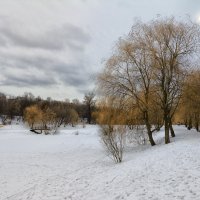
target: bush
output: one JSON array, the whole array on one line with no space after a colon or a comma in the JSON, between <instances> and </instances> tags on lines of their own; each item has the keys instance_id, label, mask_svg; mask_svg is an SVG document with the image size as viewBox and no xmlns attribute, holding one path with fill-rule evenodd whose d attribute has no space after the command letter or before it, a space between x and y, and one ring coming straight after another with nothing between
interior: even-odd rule
<instances>
[{"instance_id":1,"label":"bush","mask_svg":"<svg viewBox=\"0 0 200 200\"><path fill-rule=\"evenodd\" d=\"M123 162L122 161L123 155L125 134L126 130L125 131L125 126L121 126L105 125L101 125L100 128L100 132L101 140L103 143L106 149L109 156L117 163Z\"/></svg>"}]
</instances>

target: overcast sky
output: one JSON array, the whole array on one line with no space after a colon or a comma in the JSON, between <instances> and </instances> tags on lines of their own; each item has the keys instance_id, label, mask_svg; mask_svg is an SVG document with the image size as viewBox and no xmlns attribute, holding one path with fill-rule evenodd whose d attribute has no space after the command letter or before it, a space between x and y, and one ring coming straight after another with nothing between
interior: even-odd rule
<instances>
[{"instance_id":1,"label":"overcast sky","mask_svg":"<svg viewBox=\"0 0 200 200\"><path fill-rule=\"evenodd\" d=\"M106 0L0 0L0 92L13 95L21 95L25 92L31 92L36 96L40 95L42 98L50 97L61 100L78 98L82 100L85 93L95 88L95 74L102 70L103 66L103 61L111 54L112 48L115 42L121 36L128 33L136 17L144 21L155 19L158 15L165 16L169 16L173 15L179 18L184 18L188 13L194 21L200 21L200 0Z\"/></svg>"}]
</instances>

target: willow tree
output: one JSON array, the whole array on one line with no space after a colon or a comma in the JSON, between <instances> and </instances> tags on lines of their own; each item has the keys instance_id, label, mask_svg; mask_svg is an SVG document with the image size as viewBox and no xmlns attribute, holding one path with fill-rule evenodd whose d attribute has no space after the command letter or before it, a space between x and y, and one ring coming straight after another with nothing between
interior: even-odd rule
<instances>
[{"instance_id":1,"label":"willow tree","mask_svg":"<svg viewBox=\"0 0 200 200\"><path fill-rule=\"evenodd\" d=\"M187 128L190 129L193 127L198 131L199 131L200 127L200 70L193 70L188 76L186 81L184 85L184 90L181 107L179 114L184 122Z\"/></svg>"},{"instance_id":2,"label":"willow tree","mask_svg":"<svg viewBox=\"0 0 200 200\"><path fill-rule=\"evenodd\" d=\"M150 101L152 91L151 90L152 85L153 81L153 72L154 60L151 59L151 55L146 49L145 45L141 39L140 41L140 36L136 34L134 38L127 36L124 40L120 39L116 45L116 50L114 54L107 60L104 72L99 75L99 79L100 87L106 95L115 96L119 98L123 99L124 104L127 104L127 110L131 110L130 106L137 106L142 114L143 122L146 126L147 132L151 146L155 145L155 143L152 134L155 129L153 131L151 124L150 114L151 110ZM136 31L143 28L143 26L138 26Z\"/></svg>"},{"instance_id":3,"label":"willow tree","mask_svg":"<svg viewBox=\"0 0 200 200\"><path fill-rule=\"evenodd\" d=\"M146 50L150 52L155 63L154 68L154 78L155 92L158 98L160 106L163 111L163 117L165 128L165 142L166 144L170 142L169 131L171 126L171 122L180 100L182 94L182 90L185 77L188 67L192 66L192 62L195 60L195 56L198 51L199 45L199 26L191 22L192 21L182 22L177 21L173 18L166 18L168 19L157 20L153 21L145 26L145 38Z\"/></svg>"},{"instance_id":4,"label":"willow tree","mask_svg":"<svg viewBox=\"0 0 200 200\"><path fill-rule=\"evenodd\" d=\"M172 18L167 18L165 19L158 19L148 23L136 22L127 36L117 42L115 51L111 57L107 60L104 71L99 76L100 87L106 95L116 96L125 99L125 102L134 102L143 114L144 124L145 122L150 143L155 145L152 135L153 131L152 127L153 123L151 118L152 108L154 105L159 106L159 109L162 110L163 119L165 127L165 142L166 144L170 142L169 133L170 127L172 132L172 118L178 105L182 92L183 83L188 66L190 66L192 58L198 50L199 44L199 26L189 21L185 22L179 22Z\"/></svg>"}]
</instances>

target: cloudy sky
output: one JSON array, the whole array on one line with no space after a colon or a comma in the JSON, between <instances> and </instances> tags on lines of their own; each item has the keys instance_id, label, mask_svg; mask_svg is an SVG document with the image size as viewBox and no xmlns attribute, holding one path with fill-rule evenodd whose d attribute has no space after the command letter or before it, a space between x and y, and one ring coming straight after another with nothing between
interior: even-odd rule
<instances>
[{"instance_id":1,"label":"cloudy sky","mask_svg":"<svg viewBox=\"0 0 200 200\"><path fill-rule=\"evenodd\" d=\"M146 22L158 16L169 16L173 15L180 19L189 14L193 20L200 22L200 0L169 0L165 1L157 0L0 0L0 92L13 95L21 95L25 92L31 92L36 96L40 95L42 98L50 97L61 100L78 98L82 100L85 93L95 88L95 74L99 72L103 67L103 61L111 54L112 48L116 40L121 36L128 33L136 17Z\"/></svg>"}]
</instances>

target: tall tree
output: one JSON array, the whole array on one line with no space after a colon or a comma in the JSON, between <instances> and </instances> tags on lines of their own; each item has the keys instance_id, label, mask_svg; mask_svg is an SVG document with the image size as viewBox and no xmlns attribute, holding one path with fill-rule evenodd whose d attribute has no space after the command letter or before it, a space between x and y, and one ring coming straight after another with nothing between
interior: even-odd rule
<instances>
[{"instance_id":1,"label":"tall tree","mask_svg":"<svg viewBox=\"0 0 200 200\"><path fill-rule=\"evenodd\" d=\"M151 54L155 64L154 68L155 92L159 100L160 107L163 111L163 117L165 128L165 142L166 144L170 142L169 132L172 128L171 121L180 100L182 94L182 90L187 68L191 66L192 58L194 59L195 54L199 47L199 27L191 22L179 22L172 18L166 18L168 19L158 20L152 21L150 24L146 25L145 32L146 37L145 38L146 48Z\"/></svg>"},{"instance_id":2,"label":"tall tree","mask_svg":"<svg viewBox=\"0 0 200 200\"><path fill-rule=\"evenodd\" d=\"M170 143L169 130L171 130L173 136L175 137L172 126L172 118L178 105L182 92L183 84L187 68L191 63L191 57L196 53L199 46L199 26L190 22L179 22L172 18L168 18L164 19L158 19L148 23L136 22L133 26L131 32L123 40L121 39L117 44L114 54L108 59L103 73L99 75L100 88L103 90L104 94L123 98L127 102L131 105L135 104L140 110L143 115L144 122L146 126L150 142L153 146L155 143L152 136L153 131L152 126L155 123L151 115L152 111L155 106L162 111L165 128L165 143Z\"/></svg>"},{"instance_id":3,"label":"tall tree","mask_svg":"<svg viewBox=\"0 0 200 200\"><path fill-rule=\"evenodd\" d=\"M119 98L124 99L124 102L128 107L127 111L131 109L132 106L136 106L140 109L144 123L145 123L150 142L152 146L155 145L152 134L154 130L152 128L150 121L150 115L151 109L150 105L151 91L152 82L153 64L149 53L146 49L142 41L135 37L128 37L123 40L121 38L117 44L117 49L114 54L107 62L104 72L99 76L100 87L102 88L107 95L116 96ZM142 27L138 27L134 30L137 31Z\"/></svg>"},{"instance_id":4,"label":"tall tree","mask_svg":"<svg viewBox=\"0 0 200 200\"><path fill-rule=\"evenodd\" d=\"M94 92L87 92L89 93L85 94L84 101L85 106L86 104L86 113L87 119L89 124L91 124L92 116L92 112L94 108L95 104L95 96Z\"/></svg>"}]
</instances>

